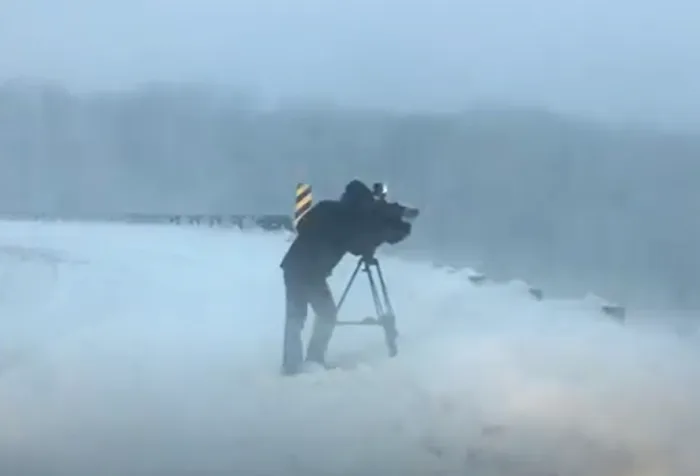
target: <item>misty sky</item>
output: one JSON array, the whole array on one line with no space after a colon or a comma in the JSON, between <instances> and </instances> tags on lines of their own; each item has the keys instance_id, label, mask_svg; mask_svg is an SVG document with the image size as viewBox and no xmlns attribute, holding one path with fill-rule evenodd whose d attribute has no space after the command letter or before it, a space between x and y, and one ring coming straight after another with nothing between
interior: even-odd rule
<instances>
[{"instance_id":1,"label":"misty sky","mask_svg":"<svg viewBox=\"0 0 700 476\"><path fill-rule=\"evenodd\" d=\"M336 103L404 109L460 109L472 102L516 102L562 110L591 113L603 118L665 123L700 123L700 2L685 0L211 0L0 0L0 76L60 79L73 88L120 88L140 82L161 80L206 81L246 88L267 101L299 96L330 100Z\"/></svg>"}]
</instances>

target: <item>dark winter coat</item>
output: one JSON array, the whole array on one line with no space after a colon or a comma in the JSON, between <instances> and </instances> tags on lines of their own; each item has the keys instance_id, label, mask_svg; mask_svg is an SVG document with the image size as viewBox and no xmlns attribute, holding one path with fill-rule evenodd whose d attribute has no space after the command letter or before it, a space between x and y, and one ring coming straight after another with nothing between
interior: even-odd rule
<instances>
[{"instance_id":1,"label":"dark winter coat","mask_svg":"<svg viewBox=\"0 0 700 476\"><path fill-rule=\"evenodd\" d=\"M411 231L411 224L401 220L400 205L375 200L370 189L360 181L352 181L348 185L341 199L320 201L303 216L297 226L297 236L282 260L281 267L290 276L308 280L326 279L332 271L347 253L359 256L371 256L382 243L395 244L407 238Z\"/></svg>"}]
</instances>

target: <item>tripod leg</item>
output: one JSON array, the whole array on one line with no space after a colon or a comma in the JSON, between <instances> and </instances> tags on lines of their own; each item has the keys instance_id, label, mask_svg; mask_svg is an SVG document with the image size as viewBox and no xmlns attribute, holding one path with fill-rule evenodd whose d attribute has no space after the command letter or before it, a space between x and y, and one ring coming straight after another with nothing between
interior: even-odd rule
<instances>
[{"instance_id":1,"label":"tripod leg","mask_svg":"<svg viewBox=\"0 0 700 476\"><path fill-rule=\"evenodd\" d=\"M381 268L377 261L377 272L380 283L385 304L389 313L393 314L394 312L393 307L390 300L386 282L385 282Z\"/></svg>"},{"instance_id":2,"label":"tripod leg","mask_svg":"<svg viewBox=\"0 0 700 476\"><path fill-rule=\"evenodd\" d=\"M390 358L396 356L398 352L396 340L398 335L396 328L395 315L389 297L387 287L379 263L376 259L373 263L376 268L382 291L382 295L384 302L380 299L379 293L377 292L376 285L371 273L371 269L367 268L371 288L377 311L378 318L384 330L385 336L385 341Z\"/></svg>"},{"instance_id":3,"label":"tripod leg","mask_svg":"<svg viewBox=\"0 0 700 476\"><path fill-rule=\"evenodd\" d=\"M376 312L378 317L381 317L385 312L384 306L380 298L375 282L374 278L372 274L372 270L370 266L366 264L365 272L367 273L373 300L375 307ZM377 266L375 262L376 267Z\"/></svg>"},{"instance_id":4,"label":"tripod leg","mask_svg":"<svg viewBox=\"0 0 700 476\"><path fill-rule=\"evenodd\" d=\"M353 273L340 298L336 307L336 311L338 311L342 305L345 300L354 281L363 263L362 260L359 260Z\"/></svg>"}]
</instances>

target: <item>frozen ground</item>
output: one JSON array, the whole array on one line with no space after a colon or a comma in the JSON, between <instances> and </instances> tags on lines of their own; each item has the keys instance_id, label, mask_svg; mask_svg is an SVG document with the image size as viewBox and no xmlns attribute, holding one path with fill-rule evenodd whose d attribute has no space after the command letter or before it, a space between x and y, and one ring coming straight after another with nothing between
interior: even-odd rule
<instances>
[{"instance_id":1,"label":"frozen ground","mask_svg":"<svg viewBox=\"0 0 700 476\"><path fill-rule=\"evenodd\" d=\"M331 347L331 360L362 362L356 369L305 375L291 379L278 377L283 309L283 292L278 263L286 245L284 236L211 229L114 225L2 223L0 229L0 472L4 476L316 475L641 476L697 476L700 472L700 362L697 341L657 326L619 326L581 302L534 301L517 286L472 287L461 275L387 258L383 262L399 316L400 356L386 359L381 332L376 329L339 329ZM363 315L370 303L362 282L357 283L344 314ZM355 263L349 259L333 276L333 287L339 293Z\"/></svg>"}]
</instances>

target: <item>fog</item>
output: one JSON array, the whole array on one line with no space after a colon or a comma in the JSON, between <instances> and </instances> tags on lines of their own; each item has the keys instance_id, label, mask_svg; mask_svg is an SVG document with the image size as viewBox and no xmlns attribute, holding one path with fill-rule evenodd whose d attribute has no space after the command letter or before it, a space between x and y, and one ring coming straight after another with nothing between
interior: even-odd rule
<instances>
[{"instance_id":1,"label":"fog","mask_svg":"<svg viewBox=\"0 0 700 476\"><path fill-rule=\"evenodd\" d=\"M697 212L700 196L696 183L700 139L696 136L613 128L530 110L506 109L477 109L457 115L406 115L332 108L286 108L262 113L251 108L245 96L218 96L203 89L159 85L116 94L78 95L62 89L13 84L0 90L0 155L2 162L0 197L2 212L66 215L141 212L178 213L292 213L294 184L298 181L312 182L316 199L337 197L346 182L355 177L389 182L392 198L414 204L424 211L410 242L398 249L458 265L468 264L499 279L524 278L557 295L578 296L590 291L636 307L690 311L698 305L700 223Z\"/></svg>"},{"instance_id":2,"label":"fog","mask_svg":"<svg viewBox=\"0 0 700 476\"><path fill-rule=\"evenodd\" d=\"M688 0L605 1L601 0L472 1L358 0L351 2L311 0L294 1L156 0L93 1L85 0L5 0L0 7L0 75L5 78L21 76L55 79L83 89L124 88L145 81L197 81L244 87L266 103L300 97L349 106L390 108L394 110L458 110L474 102L491 101L546 107L557 112L584 113L600 119L632 121L670 126L696 127L700 118L700 95L694 86L700 81L700 42L695 20L700 14L700 5Z\"/></svg>"},{"instance_id":3,"label":"fog","mask_svg":"<svg viewBox=\"0 0 700 476\"><path fill-rule=\"evenodd\" d=\"M292 188L297 181L311 181L317 198L337 196L347 179L387 180L394 199L412 202L424 211L413 238L401 251L476 267L500 279L524 277L559 295L581 295L589 290L640 308L693 311L698 305L700 227L696 181L700 140L697 131L699 60L694 21L700 7L690 2L506 2L479 3L394 1L318 2L131 1L109 2L25 0L0 6L0 76L6 80L0 91L0 212L53 214L146 212L291 213Z\"/></svg>"},{"instance_id":4,"label":"fog","mask_svg":"<svg viewBox=\"0 0 700 476\"><path fill-rule=\"evenodd\" d=\"M136 212L193 213L291 213L295 182L311 182L316 200L337 196L348 179L386 180L391 198L421 207L412 238L392 252L476 268L499 280L519 278L543 287L548 300L594 292L630 307L630 322L624 328L552 305L546 315L539 304L473 289L465 295L455 279L440 280L430 267L394 262L405 283L396 292L412 298L414 349L399 385L358 371L362 399L373 407L391 391L407 399L373 425L377 413L337 414L317 426L313 410L355 400L330 383L308 399L309 379L276 388L250 362L275 368L281 302L264 294L278 271L278 250L249 253L227 232L212 231L215 242L123 233L103 228L54 228L70 237L70 246L48 239L45 231L3 228L2 305L9 345L0 346L3 375L0 411L10 423L0 433L2 463L7 470L43 471L58 461L64 467L91 470L122 455L138 455L115 469L219 469L240 461L258 464L260 445L231 452L232 442L251 441L280 452L274 433L293 439L296 427L314 437L296 441L295 449L309 456L339 427L355 438L355 454L400 462L417 471L470 458L471 467L497 468L506 454L507 471L585 468L592 474L696 474L697 418L689 389L698 380L695 353L673 335L635 327L645 311L666 322L680 313L693 317L700 303L700 162L700 51L696 26L700 5L686 1L479 2L390 0L384 2L172 1L5 0L0 10L0 215L105 216ZM512 421L505 443L484 443L480 431ZM414 437L383 446L399 420ZM352 469L345 446L323 454ZM546 456L524 468L522 450ZM366 438L366 428L380 428L381 441ZM422 399L416 383L436 399ZM164 446L145 453L149 440Z\"/></svg>"}]
</instances>

